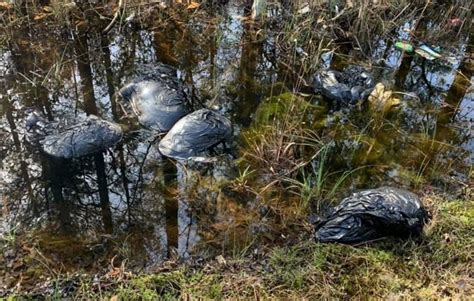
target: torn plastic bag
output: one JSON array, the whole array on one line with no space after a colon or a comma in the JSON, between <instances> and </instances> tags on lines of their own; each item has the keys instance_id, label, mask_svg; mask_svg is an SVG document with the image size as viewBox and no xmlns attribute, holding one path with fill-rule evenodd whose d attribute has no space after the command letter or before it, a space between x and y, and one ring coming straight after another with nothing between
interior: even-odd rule
<instances>
[{"instance_id":1,"label":"torn plastic bag","mask_svg":"<svg viewBox=\"0 0 474 301\"><path fill-rule=\"evenodd\" d=\"M321 242L337 242L350 244L364 242L388 236L402 237L402 238L419 236L422 232L424 224L428 221L428 215L417 196L409 191L388 187L382 187L377 189L371 189L357 192L346 198L337 206L330 213L324 220L320 220L316 227L315 238Z\"/></svg>"},{"instance_id":2,"label":"torn plastic bag","mask_svg":"<svg viewBox=\"0 0 474 301\"><path fill-rule=\"evenodd\" d=\"M375 86L375 82L371 73L363 67L354 65L349 65L341 72L333 70L322 70L317 73L314 78L313 85L314 92L322 94L329 99L337 102L341 104L355 104L357 101L366 99L370 94Z\"/></svg>"}]
</instances>

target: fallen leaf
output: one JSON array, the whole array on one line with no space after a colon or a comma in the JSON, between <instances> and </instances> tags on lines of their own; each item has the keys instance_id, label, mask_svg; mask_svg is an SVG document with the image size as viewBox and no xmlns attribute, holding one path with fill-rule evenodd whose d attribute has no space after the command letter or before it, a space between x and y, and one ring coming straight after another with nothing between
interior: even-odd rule
<instances>
[{"instance_id":1,"label":"fallen leaf","mask_svg":"<svg viewBox=\"0 0 474 301\"><path fill-rule=\"evenodd\" d=\"M13 8L13 4L5 2L0 2L0 9L7 10L9 10Z\"/></svg>"},{"instance_id":2,"label":"fallen leaf","mask_svg":"<svg viewBox=\"0 0 474 301\"><path fill-rule=\"evenodd\" d=\"M34 18L35 21L39 21L48 17L51 14L41 13L37 15Z\"/></svg>"},{"instance_id":3,"label":"fallen leaf","mask_svg":"<svg viewBox=\"0 0 474 301\"><path fill-rule=\"evenodd\" d=\"M14 262L14 263L12 267L12 270L18 270L25 266L25 265L23 261L18 261Z\"/></svg>"},{"instance_id":4,"label":"fallen leaf","mask_svg":"<svg viewBox=\"0 0 474 301\"><path fill-rule=\"evenodd\" d=\"M443 238L446 243L450 243L452 240L451 236L447 233L444 233L443 236Z\"/></svg>"},{"instance_id":5,"label":"fallen leaf","mask_svg":"<svg viewBox=\"0 0 474 301\"><path fill-rule=\"evenodd\" d=\"M298 10L298 14L301 14L302 15L310 12L311 10L309 6L310 5L307 5Z\"/></svg>"},{"instance_id":6,"label":"fallen leaf","mask_svg":"<svg viewBox=\"0 0 474 301\"><path fill-rule=\"evenodd\" d=\"M117 295L115 295L111 297L110 300L111 301L118 301L119 299Z\"/></svg>"},{"instance_id":7,"label":"fallen leaf","mask_svg":"<svg viewBox=\"0 0 474 301\"><path fill-rule=\"evenodd\" d=\"M225 258L221 255L220 255L216 257L216 261L217 261L219 265L226 265L226 261Z\"/></svg>"},{"instance_id":8,"label":"fallen leaf","mask_svg":"<svg viewBox=\"0 0 474 301\"><path fill-rule=\"evenodd\" d=\"M400 100L397 98L392 96L392 91L388 90L386 92L385 87L382 83L378 83L368 98L371 108L375 111L383 113L387 113L389 111L394 107L400 104Z\"/></svg>"},{"instance_id":9,"label":"fallen leaf","mask_svg":"<svg viewBox=\"0 0 474 301\"><path fill-rule=\"evenodd\" d=\"M249 21L249 17L245 16L236 16L235 18L240 21L243 22L247 21L248 19Z\"/></svg>"},{"instance_id":10,"label":"fallen leaf","mask_svg":"<svg viewBox=\"0 0 474 301\"><path fill-rule=\"evenodd\" d=\"M52 8L49 6L44 6L43 9L44 12L48 13L52 13L53 12L53 8Z\"/></svg>"},{"instance_id":11,"label":"fallen leaf","mask_svg":"<svg viewBox=\"0 0 474 301\"><path fill-rule=\"evenodd\" d=\"M192 10L192 9L196 9L200 7L200 3L192 1L187 7L187 9Z\"/></svg>"},{"instance_id":12,"label":"fallen leaf","mask_svg":"<svg viewBox=\"0 0 474 301\"><path fill-rule=\"evenodd\" d=\"M75 24L76 30L80 31L78 30L85 30L87 28L88 24L87 22L83 21L79 21Z\"/></svg>"},{"instance_id":13,"label":"fallen leaf","mask_svg":"<svg viewBox=\"0 0 474 301\"><path fill-rule=\"evenodd\" d=\"M71 3L67 3L63 5L64 7L68 9L72 9L77 8L77 4L74 2L69 2Z\"/></svg>"}]
</instances>

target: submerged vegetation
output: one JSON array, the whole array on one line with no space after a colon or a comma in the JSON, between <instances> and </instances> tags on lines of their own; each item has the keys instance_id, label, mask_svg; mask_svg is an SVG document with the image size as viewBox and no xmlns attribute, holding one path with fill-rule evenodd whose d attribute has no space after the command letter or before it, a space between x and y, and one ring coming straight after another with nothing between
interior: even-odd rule
<instances>
[{"instance_id":1,"label":"submerged vegetation","mask_svg":"<svg viewBox=\"0 0 474 301\"><path fill-rule=\"evenodd\" d=\"M184 299L216 299L415 298L472 298L474 294L474 215L472 122L473 118L472 1L285 1L263 1L255 6L266 13L252 13L252 1L41 1L0 1L0 115L0 212L0 298L47 297L55 298L129 300ZM162 157L157 144L162 137L140 127L117 96L120 87L145 69L160 62L177 67L193 107L205 106L226 113L234 124L233 154L190 166L176 164ZM389 239L353 246L315 243L312 220L354 190L386 185L404 187L420 195L432 218L419 241ZM50 121L88 113L119 123L127 133L119 146L88 158L66 161L49 160L26 141L24 118L32 108L42 112ZM314 91L314 74L325 69L341 70L348 65L361 65L375 75L377 85L367 100L350 105L338 104ZM419 54L400 51L395 45L399 40L414 46L428 45L443 55L432 62Z\"/></svg>"}]
</instances>

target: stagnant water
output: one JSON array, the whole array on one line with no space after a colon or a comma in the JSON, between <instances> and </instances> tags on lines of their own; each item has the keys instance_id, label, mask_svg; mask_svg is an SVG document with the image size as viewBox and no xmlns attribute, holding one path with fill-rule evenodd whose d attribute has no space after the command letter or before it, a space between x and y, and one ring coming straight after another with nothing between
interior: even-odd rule
<instances>
[{"instance_id":1,"label":"stagnant water","mask_svg":"<svg viewBox=\"0 0 474 301\"><path fill-rule=\"evenodd\" d=\"M239 174L232 161L223 160L213 164L200 166L198 172L161 157L157 147L158 136L148 130L136 128L115 148L89 157L59 162L49 159L25 141L24 119L29 108L40 109L52 120L90 113L120 123L128 109L114 97L116 91L143 68L161 62L177 66L186 82L193 84L196 94L210 107L224 111L233 120L237 150L241 132L254 124L254 114L266 97L274 93L268 87L281 83L292 86L269 59L278 55L271 36L262 41L256 39L256 30L242 21L243 8L231 2L215 20L211 31L208 23L191 20L192 30L185 34L173 29L173 24L146 30L125 26L120 31L110 35L62 33L40 33L28 28L15 29L10 45L0 50L1 97L0 144L0 188L2 212L0 231L6 236L30 231L46 257L65 266L85 266L90 269L98 268L97 261L117 254L134 260L138 266L152 267L171 257L185 258L195 253L197 244L200 254L233 250L240 241L250 242L255 232L264 232L276 225L260 220L236 229L245 213L259 217L258 197L248 204L238 197L229 197L218 184ZM467 37L460 36L450 49L450 60L428 61L420 57L404 55L392 45L396 39L403 38L412 23L408 22L390 39L380 40L368 61L377 65L378 78L402 92L403 111L395 127L387 137L359 136L356 140L364 144L345 166L355 169L363 165L356 188L376 186L380 183L411 187L429 172L431 181L442 188L449 185L449 181L466 181L473 158L472 121L474 117L472 68ZM353 48L342 54L325 53L321 62L329 67L341 68L353 54ZM350 132L355 129L329 123L325 127ZM333 113L326 110L314 123L324 120ZM367 118L358 114L354 118ZM342 162L347 158L341 153Z\"/></svg>"}]
</instances>

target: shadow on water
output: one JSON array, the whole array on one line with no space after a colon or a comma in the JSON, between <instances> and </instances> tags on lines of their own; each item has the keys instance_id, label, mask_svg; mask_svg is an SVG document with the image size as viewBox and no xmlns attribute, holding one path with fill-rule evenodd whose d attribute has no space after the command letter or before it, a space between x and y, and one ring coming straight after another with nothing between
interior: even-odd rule
<instances>
[{"instance_id":1,"label":"shadow on water","mask_svg":"<svg viewBox=\"0 0 474 301\"><path fill-rule=\"evenodd\" d=\"M103 248L102 256L109 259L118 252L123 258L135 258L137 267L151 268L170 258L188 258L196 245L205 254L233 251L238 244L251 241L256 228L261 233L273 225L260 221L257 228L241 216L247 214L259 219L260 213L250 213L251 204L222 190L220 173L231 174L226 166L205 166L196 171L162 158L157 148L159 137L144 129L138 129L114 148L85 158L70 160L51 159L26 142L24 120L28 109L37 109L53 120L91 114L120 123L130 122L115 96L116 91L144 66L161 62L177 66L182 72L187 83L193 86L193 94L211 107L218 107L232 116L237 133L254 123L254 113L279 79L284 78L269 60L276 52L271 43L263 41L257 28L243 18L249 8L230 1L223 13L205 21L187 20L193 27L170 23L166 25L145 30L126 27L118 34L106 36L96 32L65 29L50 33L39 32L33 28L15 30L8 44L1 49L0 65L1 85L0 153L1 157L0 186L3 213L0 231L7 232L16 229L31 230L42 242L67 241L71 246L82 243L90 249ZM371 148L364 148L341 165L354 168L358 165L376 166L361 176L363 184L385 181L410 170L416 173L429 167L441 172L471 164L462 157L464 146L472 157L472 137L462 127L473 122L472 100L472 37L460 37L454 46L453 61L448 63L430 62L415 56L405 55L393 48L393 40L381 40L374 52L373 62L384 61L379 67L386 81L391 81L398 91L405 91L406 114L400 126L413 135L407 140L395 129L370 137L365 142ZM52 247L51 254L62 254L59 260L65 265L78 263L70 258L72 254L57 252ZM348 62L336 56L331 65L337 69ZM422 21L416 30L429 30L429 21ZM330 129L326 132L352 131L348 126ZM382 164L398 166L400 170L378 169ZM403 156L403 148L418 155ZM347 56L351 58L351 49L347 49ZM409 22L403 26L415 26Z\"/></svg>"}]
</instances>

